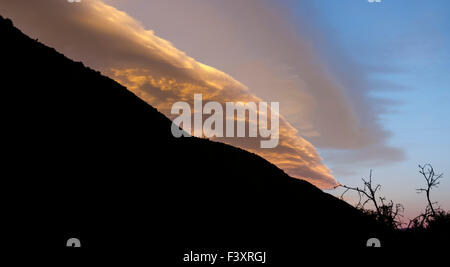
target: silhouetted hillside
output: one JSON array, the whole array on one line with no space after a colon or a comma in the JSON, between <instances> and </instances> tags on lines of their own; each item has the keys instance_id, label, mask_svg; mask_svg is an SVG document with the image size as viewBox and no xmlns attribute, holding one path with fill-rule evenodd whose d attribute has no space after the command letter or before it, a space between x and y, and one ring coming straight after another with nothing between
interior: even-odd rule
<instances>
[{"instance_id":1,"label":"silhouetted hillside","mask_svg":"<svg viewBox=\"0 0 450 267\"><path fill-rule=\"evenodd\" d=\"M189 248L238 248L242 247L271 249L286 248L365 246L367 239L377 235L372 225L356 209L304 181L292 178L259 156L231 146L196 138L174 138L170 131L171 121L121 85L93 70L24 35L7 20L1 18L0 24L2 139L2 176L7 182L8 201L6 205L13 214L10 221L15 226L9 229L17 245L25 244L31 240L39 240L40 246L63 246L68 237L79 237L84 247L152 247L155 254L160 250L178 257Z\"/></svg>"}]
</instances>

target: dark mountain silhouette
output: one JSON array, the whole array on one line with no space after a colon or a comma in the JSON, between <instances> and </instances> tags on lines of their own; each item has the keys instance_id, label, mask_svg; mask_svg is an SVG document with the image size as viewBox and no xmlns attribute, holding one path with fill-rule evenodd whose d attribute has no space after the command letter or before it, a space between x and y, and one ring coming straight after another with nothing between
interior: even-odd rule
<instances>
[{"instance_id":1,"label":"dark mountain silhouette","mask_svg":"<svg viewBox=\"0 0 450 267\"><path fill-rule=\"evenodd\" d=\"M83 247L103 248L124 247L153 248L147 252L160 256L159 252L169 254L178 259L190 248L260 248L274 252L285 248L296 249L315 248L364 247L368 238L375 237L382 239L375 224L350 205L320 190L306 181L292 178L275 166L255 154L225 144L197 138L174 138L170 131L171 121L118 83L85 66L26 36L13 26L11 21L1 18L0 24L2 139L2 176L6 182L8 217L10 223L9 234L14 237L13 244L18 246L38 241L39 246L63 246L69 237L79 237Z\"/></svg>"}]
</instances>

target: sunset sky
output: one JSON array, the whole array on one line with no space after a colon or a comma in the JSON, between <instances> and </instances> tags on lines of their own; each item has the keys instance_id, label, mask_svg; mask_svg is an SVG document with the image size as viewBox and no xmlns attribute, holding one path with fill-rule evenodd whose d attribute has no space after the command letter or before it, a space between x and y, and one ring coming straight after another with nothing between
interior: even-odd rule
<instances>
[{"instance_id":1,"label":"sunset sky","mask_svg":"<svg viewBox=\"0 0 450 267\"><path fill-rule=\"evenodd\" d=\"M412 217L425 207L425 196L416 194L415 189L424 184L417 169L418 164L431 163L437 172L445 173L441 184L431 195L445 209L450 209L450 143L449 139L450 91L450 2L445 0L384 0L380 3L370 3L365 0L328 1L324 0L285 1L155 0L84 0L76 4L61 0L31 1L1 0L0 14L12 19L15 25L31 36L76 60L80 60L123 84L166 115L173 101L193 99L193 93L203 93L207 99L221 101L279 101L281 118L280 147L274 150L260 150L247 140L223 140L259 154L294 176L307 179L325 190L338 183L356 186L373 168L374 180L382 185L382 195L404 204L407 218ZM340 190L326 191L338 195Z\"/></svg>"}]
</instances>

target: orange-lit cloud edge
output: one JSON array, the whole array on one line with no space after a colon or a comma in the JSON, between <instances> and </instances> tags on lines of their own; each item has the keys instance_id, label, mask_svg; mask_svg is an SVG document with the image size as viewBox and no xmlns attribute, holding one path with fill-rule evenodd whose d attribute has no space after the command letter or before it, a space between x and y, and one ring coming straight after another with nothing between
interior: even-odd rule
<instances>
[{"instance_id":1,"label":"orange-lit cloud edge","mask_svg":"<svg viewBox=\"0 0 450 267\"><path fill-rule=\"evenodd\" d=\"M194 94L202 93L204 101L231 102L259 102L263 100L252 94L248 88L228 75L212 67L198 62L173 46L170 42L156 36L153 31L147 30L137 21L125 13L98 0L85 0L77 7L64 1L54 0L34 6L21 6L20 9L27 8L43 16L51 23L56 23L53 32L42 34L41 40L61 51L70 57L81 60L87 64L101 70L105 74L125 86L139 97L170 118L175 118L170 112L173 102L182 101L192 103ZM241 148L259 155L280 168L293 177L306 180L323 189L332 188L338 184L331 172L322 162L321 158L313 145L299 135L301 134L280 114L280 130L278 147L271 149L261 149L258 142L244 138L226 138L218 140ZM63 37L57 33L69 30L71 34ZM53 8L61 12L47 14ZM15 7L15 3L11 2L11 6Z\"/></svg>"},{"instance_id":2,"label":"orange-lit cloud edge","mask_svg":"<svg viewBox=\"0 0 450 267\"><path fill-rule=\"evenodd\" d=\"M153 71L153 64L146 66L144 61L143 66L131 65L121 68L110 68L105 72L111 77L132 91L143 100L155 107L168 117L174 119L170 112L172 104L178 101L192 102L194 93L202 93L204 101L217 101L223 103L228 101L239 102L259 102L263 100L250 93L246 87L228 75L214 68L198 62L177 49L169 42L156 36L153 31L145 30L139 23L124 12L118 10L99 1L90 1L91 6L95 13L96 21L86 20L90 25L100 31L108 31L108 29L114 29L129 38L131 42L142 47L142 57L147 58L151 61L160 61L175 68L171 73L157 72ZM299 135L298 131L294 128L280 115L280 137L278 147L273 149L259 149L256 142L249 142L227 138L223 141L255 153L273 163L294 177L304 179L321 188L330 188L337 184L330 171L323 163L315 148L307 141Z\"/></svg>"}]
</instances>

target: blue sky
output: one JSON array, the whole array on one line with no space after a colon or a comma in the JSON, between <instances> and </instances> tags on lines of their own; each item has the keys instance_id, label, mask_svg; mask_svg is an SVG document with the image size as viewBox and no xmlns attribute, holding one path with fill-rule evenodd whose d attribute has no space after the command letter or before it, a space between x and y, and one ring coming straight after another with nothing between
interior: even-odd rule
<instances>
[{"instance_id":1,"label":"blue sky","mask_svg":"<svg viewBox=\"0 0 450 267\"><path fill-rule=\"evenodd\" d=\"M433 191L434 199L439 201L443 208L450 209L450 143L449 139L450 129L449 117L450 113L450 1L442 0L423 1L419 0L384 0L380 3L369 3L363 0L332 1L319 0L309 1L316 11L316 24L332 35L328 37L349 57L363 66L369 66L368 79L378 82L371 92L372 97L388 100L389 108L379 116L381 125L393 134L388 139L389 144L404 149L406 158L399 162L374 167L374 179L383 186L383 194L405 205L407 215L412 215L425 206L424 197L415 193L414 189L420 186L422 181L416 164L431 163L436 171L443 172L445 176L439 187ZM356 167L358 171L353 175L341 177L341 182L355 185L359 183L356 177L365 177L369 174L369 169ZM296 6L293 12L302 15L302 6ZM327 151L318 149L326 160Z\"/></svg>"}]
</instances>

